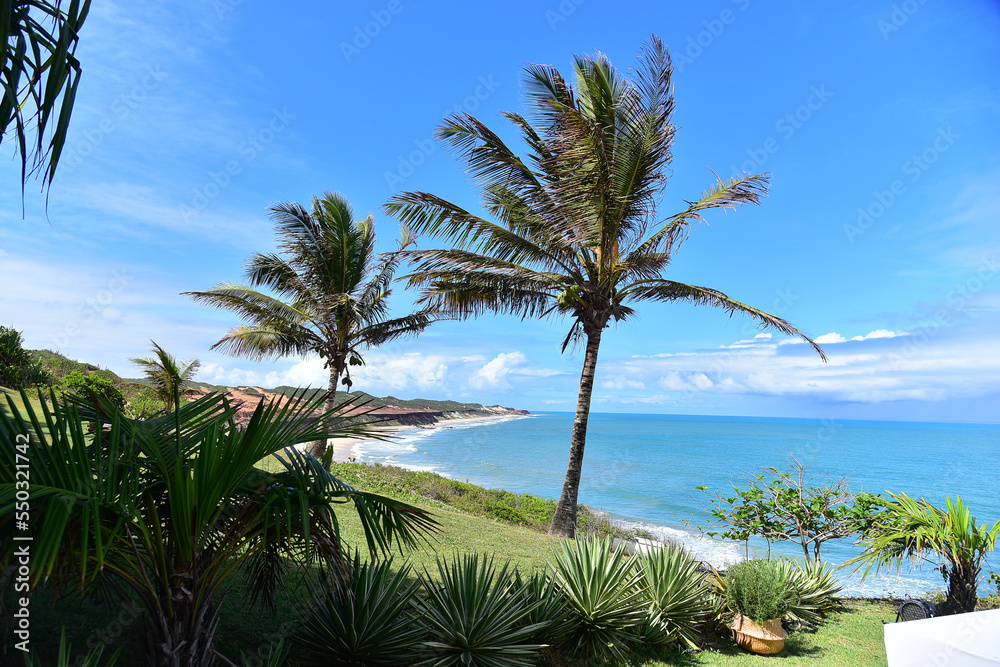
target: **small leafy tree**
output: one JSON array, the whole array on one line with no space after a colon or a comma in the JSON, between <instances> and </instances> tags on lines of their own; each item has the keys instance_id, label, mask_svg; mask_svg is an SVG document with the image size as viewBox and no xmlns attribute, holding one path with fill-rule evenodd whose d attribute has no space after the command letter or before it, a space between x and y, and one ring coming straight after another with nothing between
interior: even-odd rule
<instances>
[{"instance_id":1,"label":"small leafy tree","mask_svg":"<svg viewBox=\"0 0 1000 667\"><path fill-rule=\"evenodd\" d=\"M120 409L125 409L125 399L121 391L111 380L96 374L85 374L79 371L73 371L63 378L62 384L65 390L86 397L97 395L106 397Z\"/></svg>"},{"instance_id":2,"label":"small leafy tree","mask_svg":"<svg viewBox=\"0 0 1000 667\"><path fill-rule=\"evenodd\" d=\"M745 487L733 485L733 494L713 493L705 486L695 487L712 497L711 516L716 520L706 529L699 526L709 536L746 542L751 536L760 536L769 542L787 540L800 544L807 563L821 560L821 545L828 540L848 537L862 531L870 522L871 513L880 503L880 497L870 493L855 493L849 488L849 476L833 478L821 485L814 484L815 477L808 476L808 463L802 464L793 455L788 462L788 471L766 466L759 473L744 475ZM722 532L711 529L718 526L726 526Z\"/></svg>"},{"instance_id":3,"label":"small leafy tree","mask_svg":"<svg viewBox=\"0 0 1000 667\"><path fill-rule=\"evenodd\" d=\"M36 386L52 384L53 377L31 353L23 348L22 333L10 327L0 326L0 386L12 389L28 388Z\"/></svg>"},{"instance_id":4,"label":"small leafy tree","mask_svg":"<svg viewBox=\"0 0 1000 667\"><path fill-rule=\"evenodd\" d=\"M1000 520L991 525L979 525L960 497L946 497L946 508L937 508L924 499L916 500L904 493L896 494L888 493L891 499L877 512L863 532L859 544L866 548L863 554L847 562L865 568L862 576L867 576L873 568L877 571L894 568L898 571L905 559L914 564L923 561L935 560L948 583L944 610L949 613L973 612L978 600L977 590L983 566L988 555L996 546L1000 533Z\"/></svg>"}]
</instances>

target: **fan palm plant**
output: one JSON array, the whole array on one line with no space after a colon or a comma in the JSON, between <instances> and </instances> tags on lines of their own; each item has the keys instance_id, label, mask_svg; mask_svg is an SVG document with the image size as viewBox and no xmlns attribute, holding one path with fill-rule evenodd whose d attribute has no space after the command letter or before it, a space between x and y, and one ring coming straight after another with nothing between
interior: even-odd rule
<instances>
[{"instance_id":1,"label":"fan palm plant","mask_svg":"<svg viewBox=\"0 0 1000 667\"><path fill-rule=\"evenodd\" d=\"M191 390L184 385L193 379L200 367L200 361L196 359L185 362L179 362L154 341L151 341L156 357L131 358L130 361L140 367L147 378L156 397L166 406L165 411L176 410L180 403L181 396Z\"/></svg>"},{"instance_id":2,"label":"fan palm plant","mask_svg":"<svg viewBox=\"0 0 1000 667\"><path fill-rule=\"evenodd\" d=\"M247 284L224 283L205 292L185 292L197 301L235 312L250 323L235 327L212 347L255 360L272 359L293 354L319 354L330 373L326 407L331 411L336 404L336 390L343 374L343 384L351 387L350 366L364 364L362 350L377 347L403 336L418 334L432 322L429 311L424 309L399 318L388 318L390 287L402 253L414 240L405 227L397 251L377 256L373 215L355 222L352 208L342 194L326 192L321 198L314 197L311 212L298 203L282 202L269 207L283 255L255 253L246 263ZM322 459L326 442L317 443L312 453ZM269 289L274 296L258 289Z\"/></svg>"},{"instance_id":3,"label":"fan palm plant","mask_svg":"<svg viewBox=\"0 0 1000 667\"><path fill-rule=\"evenodd\" d=\"M1000 520L991 526L978 524L967 505L957 496L954 502L946 496L946 508L936 507L924 499L916 500L903 493L898 494L887 493L891 498L875 516L858 542L866 549L861 555L847 562L864 568L863 576L867 576L874 567L876 572L894 567L898 572L906 559L914 563L935 558L948 583L945 606L950 613L973 612L978 600L977 592L983 565L1000 538Z\"/></svg>"},{"instance_id":4,"label":"fan palm plant","mask_svg":"<svg viewBox=\"0 0 1000 667\"><path fill-rule=\"evenodd\" d=\"M272 607L276 586L289 564L323 563L331 572L343 572L343 551L335 507L351 502L361 521L369 550L374 554L387 553L391 546L412 544L437 526L425 511L397 501L356 490L329 474L315 458L292 447L322 437L366 433L364 425L347 426L335 413L322 411L322 397L306 398L303 392L282 401L260 402L245 427L236 426L233 409L224 396L213 394L176 408L173 414L146 421L129 420L106 398L51 397L36 413L22 390L23 409L8 396L10 415L0 414L0 567L10 561L14 550L15 516L31 527L30 577L34 586L45 578L57 586L87 591L106 576L124 584L140 597L148 613L149 665L197 667L212 664L216 655L213 643L218 607L234 572L247 571L253 602L259 598ZM30 460L30 486L27 495L14 475ZM277 473L257 468L258 462L273 455L280 463ZM83 426L93 423L92 436Z\"/></svg>"},{"instance_id":5,"label":"fan palm plant","mask_svg":"<svg viewBox=\"0 0 1000 667\"><path fill-rule=\"evenodd\" d=\"M417 232L451 241L453 248L407 251L407 257L417 263L408 284L425 289L420 301L456 317L472 317L487 312L530 318L565 315L572 322L561 349L576 341L584 342L585 352L566 476L550 532L572 537L595 371L603 332L612 323L632 317L639 301L685 302L749 316L763 327L805 338L822 355L822 350L786 321L738 301L715 289L676 282L663 276L693 222L701 221L708 211L758 203L769 187L768 175L745 175L716 183L678 213L660 218L655 205L665 186L674 137L671 59L664 44L655 35L645 48L633 78L622 76L603 55L575 58L575 90L552 66L528 65L523 82L531 115L503 114L519 130L530 152L525 159L515 154L499 136L469 114L450 115L436 133L464 161L481 191L484 207L495 223L431 193L409 192L392 197L384 208Z\"/></svg>"},{"instance_id":6,"label":"fan palm plant","mask_svg":"<svg viewBox=\"0 0 1000 667\"><path fill-rule=\"evenodd\" d=\"M0 141L7 138L7 132L13 124L15 149L22 163L22 187L29 173L41 171L43 184L51 184L64 146L81 72L80 64L75 55L80 30L89 12L91 0L8 0L0 5L0 82L4 90L0 104Z\"/></svg>"}]
</instances>

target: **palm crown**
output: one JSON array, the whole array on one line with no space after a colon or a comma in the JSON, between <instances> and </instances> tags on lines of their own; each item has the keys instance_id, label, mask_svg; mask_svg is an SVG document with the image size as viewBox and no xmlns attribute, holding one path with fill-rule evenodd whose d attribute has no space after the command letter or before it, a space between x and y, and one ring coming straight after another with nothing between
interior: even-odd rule
<instances>
[{"instance_id":1,"label":"palm crown","mask_svg":"<svg viewBox=\"0 0 1000 667\"><path fill-rule=\"evenodd\" d=\"M423 330L431 321L430 313L424 309L399 318L388 318L390 287L402 253L414 240L404 226L398 250L379 256L375 249L376 240L373 216L355 222L352 208L342 194L328 192L313 199L311 212L297 202L279 202L270 207L281 253L256 253L247 260L245 276L250 284L224 283L205 292L188 292L195 300L235 312L249 322L234 328L212 347L255 360L314 353L323 358L330 374L328 409L335 407L335 392L342 374L346 385L350 386L349 366L363 364L362 351Z\"/></svg>"},{"instance_id":2,"label":"palm crown","mask_svg":"<svg viewBox=\"0 0 1000 667\"><path fill-rule=\"evenodd\" d=\"M658 217L656 203L666 183L676 129L671 119L674 107L669 53L655 35L647 44L631 79L621 75L604 55L574 58L575 89L550 65L529 65L523 78L530 114L503 113L518 129L529 150L525 159L514 153L499 136L469 114L450 115L436 134L464 161L480 192L491 221L437 196L420 191L394 196L384 207L417 233L431 234L452 242L452 248L407 251L416 266L408 282L424 289L421 302L462 318L489 311L526 318L568 314L572 324L562 346L585 337L587 348L573 441L581 459L600 334L610 323L630 317L637 301L686 302L747 314L763 327L802 337L822 355L820 348L786 321L734 299L716 289L677 282L663 277L674 253L706 211L757 203L768 190L768 175L748 175L718 181L677 214ZM564 496L571 511L557 513L553 531L572 534L572 528L555 526L575 517L576 485L568 474Z\"/></svg>"}]
</instances>

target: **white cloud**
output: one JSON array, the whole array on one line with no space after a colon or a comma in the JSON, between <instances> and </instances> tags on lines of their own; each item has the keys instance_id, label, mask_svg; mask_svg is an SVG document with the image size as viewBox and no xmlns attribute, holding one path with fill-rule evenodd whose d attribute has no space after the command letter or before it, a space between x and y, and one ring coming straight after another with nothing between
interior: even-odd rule
<instances>
[{"instance_id":1,"label":"white cloud","mask_svg":"<svg viewBox=\"0 0 1000 667\"><path fill-rule=\"evenodd\" d=\"M615 377L602 381L601 386L606 389L623 390L645 390L646 386L644 382L640 380L632 380L620 374Z\"/></svg>"},{"instance_id":2,"label":"white cloud","mask_svg":"<svg viewBox=\"0 0 1000 667\"><path fill-rule=\"evenodd\" d=\"M481 367L469 381L473 386L480 387L491 386L495 387L507 385L507 378L516 367L524 364L528 361L523 353L517 351L509 353L501 353Z\"/></svg>"},{"instance_id":3,"label":"white cloud","mask_svg":"<svg viewBox=\"0 0 1000 667\"><path fill-rule=\"evenodd\" d=\"M816 343L821 345L828 344L833 344L846 342L847 338L835 332L824 334L814 339Z\"/></svg>"}]
</instances>

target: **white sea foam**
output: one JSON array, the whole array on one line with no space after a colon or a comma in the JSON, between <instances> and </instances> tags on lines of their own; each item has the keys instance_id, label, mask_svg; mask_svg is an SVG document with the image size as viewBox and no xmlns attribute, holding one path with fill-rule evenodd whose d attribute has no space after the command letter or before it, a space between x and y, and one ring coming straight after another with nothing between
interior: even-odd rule
<instances>
[{"instance_id":1,"label":"white sea foam","mask_svg":"<svg viewBox=\"0 0 1000 667\"><path fill-rule=\"evenodd\" d=\"M647 531L663 541L681 544L691 556L718 569L724 569L745 559L745 550L742 544L734 542L714 539L688 531L651 523L619 519L615 520L626 529ZM854 574L849 570L842 570L835 573L844 586L844 595L851 597L893 597L898 598L921 597L942 588L920 578L882 574L870 576L863 580L860 574ZM756 554L751 548L750 557L763 556L766 554Z\"/></svg>"}]
</instances>

